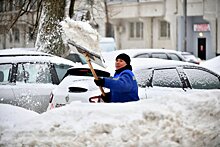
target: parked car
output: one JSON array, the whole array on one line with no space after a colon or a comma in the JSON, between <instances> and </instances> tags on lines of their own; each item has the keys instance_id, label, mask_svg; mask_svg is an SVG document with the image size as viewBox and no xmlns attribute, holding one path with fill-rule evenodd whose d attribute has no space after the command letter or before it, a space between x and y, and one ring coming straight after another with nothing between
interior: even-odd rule
<instances>
[{"instance_id":1,"label":"parked car","mask_svg":"<svg viewBox=\"0 0 220 147\"><path fill-rule=\"evenodd\" d=\"M153 98L158 95L165 94L170 94L174 91L185 92L192 92L198 89L200 90L211 89L220 89L220 76L217 74L209 70L198 65L186 62L158 59L149 59L139 58L131 58L131 64L134 72L139 86L139 95L140 99ZM62 106L68 104L73 101L90 102L89 99L92 97L100 95L101 93L98 87L94 83L92 75L89 69L82 69L69 69L63 81L59 85L59 86L52 91L50 104L49 105L48 110ZM96 71L99 76L104 77L104 76L108 77L110 75L103 71ZM114 65L113 64L108 66L107 70L111 73ZM82 77L77 76L77 72L79 76L83 74L88 76ZM107 93L110 90L106 88L104 89ZM99 99L99 97L95 97L95 98ZM79 72L74 71L76 70Z\"/></svg>"},{"instance_id":2,"label":"parked car","mask_svg":"<svg viewBox=\"0 0 220 147\"><path fill-rule=\"evenodd\" d=\"M86 66L79 68L70 68L65 75L63 80L62 81L51 93L50 102L48 108L48 110L62 106L68 104L73 101L90 102L89 98L93 96L97 96L101 94L99 87L95 85L93 75L91 71L87 65ZM103 69L100 69L96 68L95 71L98 77L109 77L111 74ZM110 90L106 89L104 90L107 92Z\"/></svg>"},{"instance_id":3,"label":"parked car","mask_svg":"<svg viewBox=\"0 0 220 147\"><path fill-rule=\"evenodd\" d=\"M40 52L32 51L28 51L24 49L6 49L4 50L0 50L0 103L10 104L18 106L41 113L46 111L49 103L50 94L51 90L55 88L59 84L66 72L68 68L78 66L82 64L72 62L72 61L49 54Z\"/></svg>"},{"instance_id":4,"label":"parked car","mask_svg":"<svg viewBox=\"0 0 220 147\"><path fill-rule=\"evenodd\" d=\"M186 61L184 57L183 57L179 51L176 51L168 49L121 49L123 50L118 50L110 52L103 52L102 55L106 62L106 64L110 64L108 62L115 59L117 55L121 53L125 53L129 55L132 58L156 58L169 60Z\"/></svg>"},{"instance_id":5,"label":"parked car","mask_svg":"<svg viewBox=\"0 0 220 147\"><path fill-rule=\"evenodd\" d=\"M188 52L181 52L181 54L185 59L187 62L195 63L196 64L200 64L201 60L200 58L196 57L192 54Z\"/></svg>"},{"instance_id":6,"label":"parked car","mask_svg":"<svg viewBox=\"0 0 220 147\"><path fill-rule=\"evenodd\" d=\"M153 98L159 95L169 94L171 95L173 90L181 92L192 92L197 90L220 89L220 75L219 75L208 69L192 63L176 61L162 60L158 59L157 61L153 60L144 61L137 61L137 63L145 63L145 65L139 65L134 71L135 74L138 82L139 87L139 91L141 95L142 98Z\"/></svg>"}]
</instances>

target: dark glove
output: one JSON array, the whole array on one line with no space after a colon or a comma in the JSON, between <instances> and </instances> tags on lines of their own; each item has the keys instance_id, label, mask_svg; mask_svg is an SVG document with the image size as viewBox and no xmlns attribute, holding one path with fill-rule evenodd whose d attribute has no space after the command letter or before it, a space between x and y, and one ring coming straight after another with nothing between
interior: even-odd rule
<instances>
[{"instance_id":1,"label":"dark glove","mask_svg":"<svg viewBox=\"0 0 220 147\"><path fill-rule=\"evenodd\" d=\"M97 79L99 80L94 79L94 81L97 86L102 86L100 87L104 86L104 81L105 83L104 79L100 78Z\"/></svg>"},{"instance_id":2,"label":"dark glove","mask_svg":"<svg viewBox=\"0 0 220 147\"><path fill-rule=\"evenodd\" d=\"M109 103L110 101L110 93L105 93L105 95L104 97L101 93L101 97L104 102Z\"/></svg>"}]
</instances>

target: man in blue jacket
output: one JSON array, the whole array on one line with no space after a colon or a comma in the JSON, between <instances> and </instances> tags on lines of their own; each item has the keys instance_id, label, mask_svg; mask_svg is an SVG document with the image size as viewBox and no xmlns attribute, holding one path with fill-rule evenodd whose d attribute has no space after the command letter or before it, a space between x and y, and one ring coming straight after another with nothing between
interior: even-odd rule
<instances>
[{"instance_id":1,"label":"man in blue jacket","mask_svg":"<svg viewBox=\"0 0 220 147\"><path fill-rule=\"evenodd\" d=\"M98 80L94 80L97 86L105 87L110 89L110 92L105 94L105 96L101 95L102 99L106 102L126 102L135 101L139 100L137 82L134 75L132 71L132 67L130 64L131 61L129 56L127 54L121 53L123 54L119 54L116 58L115 67L116 67L116 71L113 78L99 78Z\"/></svg>"}]
</instances>

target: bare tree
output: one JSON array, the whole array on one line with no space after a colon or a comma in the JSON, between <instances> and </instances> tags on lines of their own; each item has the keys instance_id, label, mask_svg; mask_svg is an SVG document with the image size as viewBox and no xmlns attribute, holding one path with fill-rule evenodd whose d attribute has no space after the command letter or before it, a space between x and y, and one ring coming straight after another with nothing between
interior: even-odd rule
<instances>
[{"instance_id":1,"label":"bare tree","mask_svg":"<svg viewBox=\"0 0 220 147\"><path fill-rule=\"evenodd\" d=\"M4 0L6 1L2 1L3 6L2 7L4 12L8 12L10 13L0 15L0 20L5 24L1 24L4 25L5 30L6 34L14 26L15 26L18 21L27 23L32 26L33 26L34 32L37 28L37 25L39 21L40 15L42 8L42 0L23 0L23 1L19 3L15 1L11 0ZM32 14L36 15L34 23L33 21L31 21L21 19L20 18L25 15L30 15L28 14L32 15Z\"/></svg>"},{"instance_id":2,"label":"bare tree","mask_svg":"<svg viewBox=\"0 0 220 147\"><path fill-rule=\"evenodd\" d=\"M0 22L4 22L4 26L5 30L0 32L8 33L8 31L12 29L19 21L27 21L24 23L29 23L32 29L32 35L37 34L36 42L35 45L37 48L39 50L61 56L66 52L67 48L63 42L61 35L62 33L62 29L60 25L60 21L64 20L65 12L65 8L68 7L68 17L73 18L75 14L75 6L76 0L69 0L67 5L66 0L20 0L19 1L15 0L4 0L4 9L8 11L14 9L13 13L9 13L7 17L0 15ZM89 20L91 25L95 28L98 28L98 24L95 19L94 14L93 10L96 9L96 13L99 12L105 14L106 22L106 36L112 36L111 24L110 24L108 15L109 13L107 8L107 4L106 0L87 0L83 2L88 4L82 7L89 7L83 19ZM33 19L34 18L32 22L20 18L25 15L33 15ZM78 3L81 1L77 1ZM1 5L0 8L1 10Z\"/></svg>"},{"instance_id":3,"label":"bare tree","mask_svg":"<svg viewBox=\"0 0 220 147\"><path fill-rule=\"evenodd\" d=\"M105 36L108 37L112 37L113 36L112 31L112 26L110 22L109 21L109 13L107 4L107 0L104 0L105 12L106 21L105 24Z\"/></svg>"},{"instance_id":4,"label":"bare tree","mask_svg":"<svg viewBox=\"0 0 220 147\"><path fill-rule=\"evenodd\" d=\"M36 45L37 49L45 52L57 55L60 55L65 52L65 46L62 39L62 31L61 27L59 23L63 20L65 12L65 1L63 0L55 0L57 1L52 0L48 0L43 2L43 12L41 17L41 21L39 27L38 36L36 41Z\"/></svg>"}]
</instances>

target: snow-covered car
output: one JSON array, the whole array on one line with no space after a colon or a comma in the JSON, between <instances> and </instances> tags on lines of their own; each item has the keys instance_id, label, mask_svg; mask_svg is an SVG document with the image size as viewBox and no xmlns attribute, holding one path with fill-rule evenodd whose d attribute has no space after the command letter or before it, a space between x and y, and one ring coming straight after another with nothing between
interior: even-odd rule
<instances>
[{"instance_id":1,"label":"snow-covered car","mask_svg":"<svg viewBox=\"0 0 220 147\"><path fill-rule=\"evenodd\" d=\"M171 95L173 91L184 92L193 92L199 90L220 89L220 75L208 69L192 63L176 61L166 60L157 59L157 60L148 59L147 62L144 58L141 62L141 60L136 61L139 66L135 66L134 73L137 79L139 87L139 96L142 98L152 98L163 95L167 94ZM134 60L136 59L131 59Z\"/></svg>"},{"instance_id":2,"label":"snow-covered car","mask_svg":"<svg viewBox=\"0 0 220 147\"><path fill-rule=\"evenodd\" d=\"M85 66L84 67L78 68L70 68L65 75L63 80L62 81L51 93L50 102L48 108L48 110L66 105L73 101L90 102L90 97L101 95L101 92L98 86L96 86L94 82L94 78L90 68L89 68ZM104 70L96 68L95 69L96 75L99 77L109 77L110 73L103 69ZM107 92L109 91L108 89L104 89L106 93Z\"/></svg>"},{"instance_id":3,"label":"snow-covered car","mask_svg":"<svg viewBox=\"0 0 220 147\"><path fill-rule=\"evenodd\" d=\"M196 57L192 54L188 52L181 52L181 54L185 59L187 62L195 63L196 64L200 64L201 60L200 58Z\"/></svg>"},{"instance_id":4,"label":"snow-covered car","mask_svg":"<svg viewBox=\"0 0 220 147\"><path fill-rule=\"evenodd\" d=\"M159 95L170 94L174 91L183 93L185 92L196 91L196 89L220 89L220 76L213 72L198 65L192 63L177 61L159 59L147 58L131 58L131 64L134 72L139 86L139 92L138 92L140 99L152 98ZM99 89L94 83L94 79L91 72L89 68L75 68L73 69L69 69L65 77L58 87L53 90L51 94L51 98L48 110L69 104L73 101L90 102L90 98L100 95L101 93ZM109 65L106 70L110 73L103 71L96 71L99 77L107 77L114 72L114 65L112 64L111 66ZM107 93L110 90L106 88L104 89ZM98 100L97 96L96 103Z\"/></svg>"},{"instance_id":5,"label":"snow-covered car","mask_svg":"<svg viewBox=\"0 0 220 147\"><path fill-rule=\"evenodd\" d=\"M107 65L109 61L114 60L115 60L116 56L121 53L125 53L129 55L132 58L156 58L168 60L185 61L186 61L184 57L181 54L181 52L169 49L121 49L123 50L119 50L108 52L102 52L102 55L106 62Z\"/></svg>"},{"instance_id":6,"label":"snow-covered car","mask_svg":"<svg viewBox=\"0 0 220 147\"><path fill-rule=\"evenodd\" d=\"M48 106L49 102L50 94L51 90L55 88L59 84L66 72L68 68L73 67L79 66L79 63L75 63L66 59L49 54L41 52L33 51L28 51L24 49L6 49L4 50L0 50L0 103L16 105L27 109L35 111L39 113L45 112Z\"/></svg>"}]
</instances>

